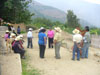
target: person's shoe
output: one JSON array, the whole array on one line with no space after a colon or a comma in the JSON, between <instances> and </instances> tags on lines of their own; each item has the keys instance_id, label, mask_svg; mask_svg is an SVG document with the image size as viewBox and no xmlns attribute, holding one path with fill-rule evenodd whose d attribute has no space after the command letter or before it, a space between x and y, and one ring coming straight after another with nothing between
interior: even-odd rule
<instances>
[{"instance_id":1,"label":"person's shoe","mask_svg":"<svg viewBox=\"0 0 100 75\"><path fill-rule=\"evenodd\" d=\"M72 58L73 62L74 61L76 60Z\"/></svg>"},{"instance_id":2,"label":"person's shoe","mask_svg":"<svg viewBox=\"0 0 100 75\"><path fill-rule=\"evenodd\" d=\"M56 59L61 59L61 57L56 57Z\"/></svg>"},{"instance_id":3,"label":"person's shoe","mask_svg":"<svg viewBox=\"0 0 100 75\"><path fill-rule=\"evenodd\" d=\"M80 59L76 59L79 61L80 61Z\"/></svg>"}]
</instances>

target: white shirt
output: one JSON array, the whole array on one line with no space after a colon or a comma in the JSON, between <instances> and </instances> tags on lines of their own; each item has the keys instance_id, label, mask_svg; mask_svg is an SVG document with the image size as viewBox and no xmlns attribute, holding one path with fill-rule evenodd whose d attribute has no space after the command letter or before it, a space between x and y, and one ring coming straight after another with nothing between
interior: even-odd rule
<instances>
[{"instance_id":1,"label":"white shirt","mask_svg":"<svg viewBox=\"0 0 100 75\"><path fill-rule=\"evenodd\" d=\"M12 29L10 30L15 31L15 28L13 27L10 28Z\"/></svg>"},{"instance_id":2,"label":"white shirt","mask_svg":"<svg viewBox=\"0 0 100 75\"><path fill-rule=\"evenodd\" d=\"M28 31L27 36L29 38L33 38L32 32L30 31Z\"/></svg>"},{"instance_id":3,"label":"white shirt","mask_svg":"<svg viewBox=\"0 0 100 75\"><path fill-rule=\"evenodd\" d=\"M73 41L79 43L82 41L82 35L80 34L76 34L74 35L73 36Z\"/></svg>"}]
</instances>

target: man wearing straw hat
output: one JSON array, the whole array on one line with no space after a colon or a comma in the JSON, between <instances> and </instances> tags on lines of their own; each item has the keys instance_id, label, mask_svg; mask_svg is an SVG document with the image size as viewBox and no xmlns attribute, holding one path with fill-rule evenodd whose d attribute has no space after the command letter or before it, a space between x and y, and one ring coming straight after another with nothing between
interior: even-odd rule
<instances>
[{"instance_id":1,"label":"man wearing straw hat","mask_svg":"<svg viewBox=\"0 0 100 75\"><path fill-rule=\"evenodd\" d=\"M56 32L54 38L55 50L55 57L56 59L60 59L61 57L60 56L60 52L61 40L61 29L58 27L55 28Z\"/></svg>"},{"instance_id":2,"label":"man wearing straw hat","mask_svg":"<svg viewBox=\"0 0 100 75\"><path fill-rule=\"evenodd\" d=\"M19 41L21 40L20 36L18 36L15 38L15 42L13 47L14 51L14 53L19 53L22 59L25 59L24 53L25 55L25 51L21 46L21 45Z\"/></svg>"},{"instance_id":3,"label":"man wearing straw hat","mask_svg":"<svg viewBox=\"0 0 100 75\"><path fill-rule=\"evenodd\" d=\"M33 48L32 39L33 37L32 32L32 28L29 28L29 30L27 34L28 44L27 43L27 47L28 49L30 45L32 49Z\"/></svg>"},{"instance_id":4,"label":"man wearing straw hat","mask_svg":"<svg viewBox=\"0 0 100 75\"><path fill-rule=\"evenodd\" d=\"M74 29L73 32L74 35L73 36L74 47L73 48L73 53L72 60L75 60L75 54L77 51L77 59L79 62L80 58L80 52L82 39L82 35L78 33L80 33L80 31L76 29Z\"/></svg>"}]
</instances>

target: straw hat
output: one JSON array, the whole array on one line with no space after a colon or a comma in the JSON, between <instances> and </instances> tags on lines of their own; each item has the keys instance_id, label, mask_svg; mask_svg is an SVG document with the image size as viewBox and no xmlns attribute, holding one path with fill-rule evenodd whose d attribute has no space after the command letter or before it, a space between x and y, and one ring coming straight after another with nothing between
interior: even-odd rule
<instances>
[{"instance_id":1,"label":"straw hat","mask_svg":"<svg viewBox=\"0 0 100 75\"><path fill-rule=\"evenodd\" d=\"M6 32L9 32L7 29Z\"/></svg>"},{"instance_id":2,"label":"straw hat","mask_svg":"<svg viewBox=\"0 0 100 75\"><path fill-rule=\"evenodd\" d=\"M63 31L61 30L60 27L56 27L55 30L59 32Z\"/></svg>"},{"instance_id":3,"label":"straw hat","mask_svg":"<svg viewBox=\"0 0 100 75\"><path fill-rule=\"evenodd\" d=\"M34 29L30 28L29 28L30 31Z\"/></svg>"},{"instance_id":4,"label":"straw hat","mask_svg":"<svg viewBox=\"0 0 100 75\"><path fill-rule=\"evenodd\" d=\"M13 33L11 33L10 37L12 38L13 36L17 36Z\"/></svg>"},{"instance_id":5,"label":"straw hat","mask_svg":"<svg viewBox=\"0 0 100 75\"><path fill-rule=\"evenodd\" d=\"M75 29L71 32L73 32L73 34L79 34L81 32L77 29Z\"/></svg>"},{"instance_id":6,"label":"straw hat","mask_svg":"<svg viewBox=\"0 0 100 75\"><path fill-rule=\"evenodd\" d=\"M17 41L21 40L22 39L18 36L14 39Z\"/></svg>"},{"instance_id":7,"label":"straw hat","mask_svg":"<svg viewBox=\"0 0 100 75\"><path fill-rule=\"evenodd\" d=\"M11 25L11 23L6 23L9 25Z\"/></svg>"},{"instance_id":8,"label":"straw hat","mask_svg":"<svg viewBox=\"0 0 100 75\"><path fill-rule=\"evenodd\" d=\"M23 35L19 35L20 38L23 38Z\"/></svg>"}]
</instances>

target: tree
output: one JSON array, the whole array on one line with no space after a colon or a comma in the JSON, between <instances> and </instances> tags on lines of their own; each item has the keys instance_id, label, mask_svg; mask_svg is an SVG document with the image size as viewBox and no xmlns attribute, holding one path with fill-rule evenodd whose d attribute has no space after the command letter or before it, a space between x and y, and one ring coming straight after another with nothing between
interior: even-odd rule
<instances>
[{"instance_id":1,"label":"tree","mask_svg":"<svg viewBox=\"0 0 100 75\"><path fill-rule=\"evenodd\" d=\"M76 27L80 27L79 20L75 14L72 12L74 11L68 10L67 16L67 20L66 25L69 27L75 28Z\"/></svg>"},{"instance_id":2,"label":"tree","mask_svg":"<svg viewBox=\"0 0 100 75\"><path fill-rule=\"evenodd\" d=\"M21 22L26 23L27 23L31 21L31 16L35 15L34 14L29 12L28 8L27 10L28 6L28 4L32 1L30 0L2 0L0 3L0 17L4 19L5 21L15 23L23 23Z\"/></svg>"}]
</instances>

